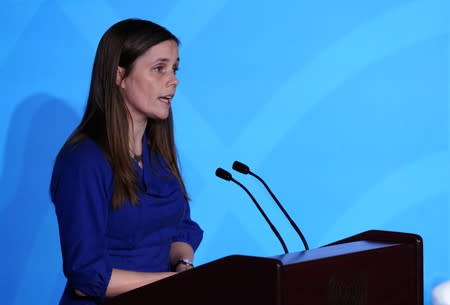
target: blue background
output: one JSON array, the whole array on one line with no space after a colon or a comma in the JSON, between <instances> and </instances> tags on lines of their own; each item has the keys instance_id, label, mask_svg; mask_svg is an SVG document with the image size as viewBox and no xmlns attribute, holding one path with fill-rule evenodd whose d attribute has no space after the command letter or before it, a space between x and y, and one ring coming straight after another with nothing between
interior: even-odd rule
<instances>
[{"instance_id":1,"label":"blue background","mask_svg":"<svg viewBox=\"0 0 450 305\"><path fill-rule=\"evenodd\" d=\"M227 0L129 1L108 0L80 1L6 1L1 6L0 70L2 95L0 117L0 246L0 289L3 304L56 304L64 286L56 221L48 193L48 186L54 157L62 143L79 121L84 110L93 58L99 38L108 27L120 19L135 17L153 20L169 28L182 40L180 86L173 104L177 140L183 173L190 191L193 216L205 229L205 238L197 253L196 262L202 264L229 254L268 256L283 253L280 245L245 193L236 186L216 178L213 171L220 166L230 170L233 160L240 160L265 179L302 229L312 248L370 229L379 229L418 233L424 238L425 303L430 305L430 289L440 281L450 278L449 175L449 0L408 1L404 0L254 1ZM300 241L262 187L252 177L233 172L234 176L252 190L284 237L291 251L303 250Z\"/></svg>"}]
</instances>

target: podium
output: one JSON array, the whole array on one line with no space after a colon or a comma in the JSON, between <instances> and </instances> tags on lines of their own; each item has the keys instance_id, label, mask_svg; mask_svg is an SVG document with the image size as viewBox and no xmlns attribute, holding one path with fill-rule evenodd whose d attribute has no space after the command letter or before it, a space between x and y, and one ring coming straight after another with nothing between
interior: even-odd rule
<instances>
[{"instance_id":1,"label":"podium","mask_svg":"<svg viewBox=\"0 0 450 305\"><path fill-rule=\"evenodd\" d=\"M371 230L340 240L319 248L270 257L257 257L238 255L228 256L205 264L190 270L156 282L107 300L104 305L173 305L177 304L190 305L306 305L423 305L423 244L420 236L406 233Z\"/></svg>"}]
</instances>

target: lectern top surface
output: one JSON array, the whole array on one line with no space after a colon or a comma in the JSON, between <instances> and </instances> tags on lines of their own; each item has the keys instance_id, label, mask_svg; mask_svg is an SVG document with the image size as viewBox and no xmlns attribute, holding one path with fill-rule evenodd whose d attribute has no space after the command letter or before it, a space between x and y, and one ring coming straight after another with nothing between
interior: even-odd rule
<instances>
[{"instance_id":1,"label":"lectern top surface","mask_svg":"<svg viewBox=\"0 0 450 305\"><path fill-rule=\"evenodd\" d=\"M351 242L318 248L297 252L290 253L271 257L271 258L279 260L283 265L288 265L300 262L310 261L324 259L330 257L340 256L352 253L362 252L372 250L380 248L392 247L400 244L397 243L391 243L368 241L354 241L356 242Z\"/></svg>"}]
</instances>

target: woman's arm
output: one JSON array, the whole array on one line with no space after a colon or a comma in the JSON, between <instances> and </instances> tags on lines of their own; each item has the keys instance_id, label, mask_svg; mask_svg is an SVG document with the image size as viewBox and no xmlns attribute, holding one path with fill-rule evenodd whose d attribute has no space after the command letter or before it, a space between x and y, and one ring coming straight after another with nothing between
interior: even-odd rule
<instances>
[{"instance_id":1,"label":"woman's arm","mask_svg":"<svg viewBox=\"0 0 450 305\"><path fill-rule=\"evenodd\" d=\"M171 244L170 255L170 262L172 266L176 266L175 272L179 272L184 271L192 268L194 266L192 266L185 264L180 264L176 265L178 261L185 259L190 260L188 261L193 261L194 251L191 245L185 242L181 242L177 241L178 242L174 242Z\"/></svg>"},{"instance_id":2,"label":"woman's arm","mask_svg":"<svg viewBox=\"0 0 450 305\"><path fill-rule=\"evenodd\" d=\"M174 272L138 272L130 271L119 269L113 269L112 272L111 278L106 291L106 297L112 297L118 295L154 282L165 278L175 274Z\"/></svg>"},{"instance_id":3,"label":"woman's arm","mask_svg":"<svg viewBox=\"0 0 450 305\"><path fill-rule=\"evenodd\" d=\"M170 276L176 274L175 272L137 272L118 269L113 268L111 278L106 291L106 297L113 297L129 291L157 281ZM76 289L76 293L81 296L87 296L82 292Z\"/></svg>"},{"instance_id":4,"label":"woman's arm","mask_svg":"<svg viewBox=\"0 0 450 305\"><path fill-rule=\"evenodd\" d=\"M194 252L197 248L203 236L203 232L196 222L191 220L190 215L190 207L187 201L184 201L185 207L184 214L180 222L177 227L177 233L172 242L170 251L169 256L171 265L175 267L175 271L178 272L185 271L193 268L193 264L185 263L176 264L181 260L185 260L193 262Z\"/></svg>"}]
</instances>

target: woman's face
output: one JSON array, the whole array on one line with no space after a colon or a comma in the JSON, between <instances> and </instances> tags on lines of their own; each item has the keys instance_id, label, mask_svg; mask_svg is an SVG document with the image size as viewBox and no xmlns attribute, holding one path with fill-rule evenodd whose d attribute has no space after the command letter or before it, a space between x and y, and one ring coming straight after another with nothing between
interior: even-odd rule
<instances>
[{"instance_id":1,"label":"woman's face","mask_svg":"<svg viewBox=\"0 0 450 305\"><path fill-rule=\"evenodd\" d=\"M133 123L137 124L146 122L147 118L160 119L165 119L169 116L169 112L172 100L175 94L176 88L179 82L176 76L176 72L178 68L179 62L178 46L176 42L172 40L167 40L153 46L142 55L136 59L130 72L124 79L125 70L121 67L119 67L116 79L116 83L120 88L125 103L132 117Z\"/></svg>"}]
</instances>

